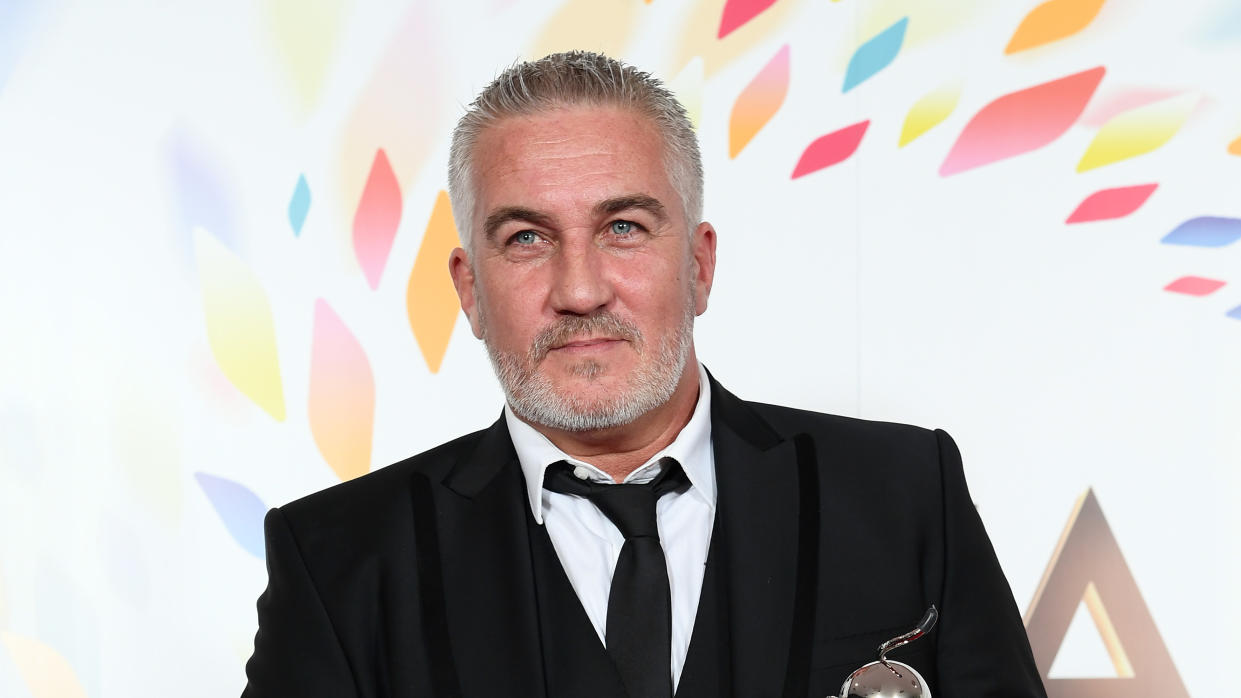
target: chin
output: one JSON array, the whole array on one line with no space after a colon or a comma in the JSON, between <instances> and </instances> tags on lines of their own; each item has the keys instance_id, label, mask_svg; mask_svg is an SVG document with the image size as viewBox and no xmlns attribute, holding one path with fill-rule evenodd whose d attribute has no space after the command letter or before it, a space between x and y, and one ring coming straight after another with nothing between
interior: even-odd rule
<instances>
[{"instance_id":1,"label":"chin","mask_svg":"<svg viewBox=\"0 0 1241 698\"><path fill-rule=\"evenodd\" d=\"M532 381L519 393L509 393L509 403L515 413L527 421L564 431L575 432L597 431L626 426L648 412L667 403L675 388L675 383L659 385L633 385L630 380L622 380L618 377L613 380L592 379L584 385L581 380L553 385L552 381Z\"/></svg>"},{"instance_id":2,"label":"chin","mask_svg":"<svg viewBox=\"0 0 1241 698\"><path fill-rule=\"evenodd\" d=\"M604 415L624 410L624 406L636 401L650 402L639 394L643 391L635 387L632 376L612 374L596 366L589 366L564 376L560 376L541 383L542 401L556 403L564 410L587 415Z\"/></svg>"},{"instance_id":3,"label":"chin","mask_svg":"<svg viewBox=\"0 0 1241 698\"><path fill-rule=\"evenodd\" d=\"M632 381L632 371L619 371L614 365L594 360L584 360L570 363L557 372L557 376L549 378L549 382L556 384L559 390L572 390L580 386L587 386L587 391L600 389L604 386L615 389Z\"/></svg>"},{"instance_id":4,"label":"chin","mask_svg":"<svg viewBox=\"0 0 1241 698\"><path fill-rule=\"evenodd\" d=\"M549 356L537 364L526 363L525 357L498 350L488 343L488 354L508 402L515 414L527 422L569 432L585 432L616 428L633 423L645 414L668 403L683 378L692 346L692 309L687 309L687 316L680 332L661 341L655 351L646 356Z\"/></svg>"}]
</instances>

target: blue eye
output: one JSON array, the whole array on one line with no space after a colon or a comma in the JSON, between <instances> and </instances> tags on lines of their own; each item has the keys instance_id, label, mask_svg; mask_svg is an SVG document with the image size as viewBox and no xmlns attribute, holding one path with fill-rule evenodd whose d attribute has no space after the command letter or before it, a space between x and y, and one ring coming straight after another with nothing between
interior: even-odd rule
<instances>
[{"instance_id":1,"label":"blue eye","mask_svg":"<svg viewBox=\"0 0 1241 698\"><path fill-rule=\"evenodd\" d=\"M511 239L511 241L519 245L531 245L537 242L538 236L534 231L527 230L516 233Z\"/></svg>"},{"instance_id":2,"label":"blue eye","mask_svg":"<svg viewBox=\"0 0 1241 698\"><path fill-rule=\"evenodd\" d=\"M629 221L621 220L611 222L610 229L612 233L623 236L628 235L634 231L635 224Z\"/></svg>"}]
</instances>

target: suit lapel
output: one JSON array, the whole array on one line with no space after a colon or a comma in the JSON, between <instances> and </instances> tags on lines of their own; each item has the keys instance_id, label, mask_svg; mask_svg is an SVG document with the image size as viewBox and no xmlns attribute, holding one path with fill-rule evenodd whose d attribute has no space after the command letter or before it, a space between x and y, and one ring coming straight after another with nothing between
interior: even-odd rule
<instances>
[{"instance_id":1,"label":"suit lapel","mask_svg":"<svg viewBox=\"0 0 1241 698\"><path fill-rule=\"evenodd\" d=\"M530 517L521 474L503 418L483 434L476 450L459 461L439 483L425 482L427 502L415 502L418 530L435 530L436 560L425 560L427 547L419 537L419 576L424 605L433 603L436 590L443 596L443 607L439 633L447 636L449 649L432 646L443 637L428 637L429 652L450 655L439 658L442 670L456 675L440 681L440 688L446 695L543 696L545 691L527 524ZM435 590L435 569L437 565L442 588ZM428 617L435 622L433 608ZM417 499L420 485L414 485Z\"/></svg>"},{"instance_id":2,"label":"suit lapel","mask_svg":"<svg viewBox=\"0 0 1241 698\"><path fill-rule=\"evenodd\" d=\"M814 619L818 563L818 485L813 441L803 435L784 439L751 409L712 380L712 431L718 487L717 513L731 629L733 695L742 696L805 695Z\"/></svg>"}]
</instances>

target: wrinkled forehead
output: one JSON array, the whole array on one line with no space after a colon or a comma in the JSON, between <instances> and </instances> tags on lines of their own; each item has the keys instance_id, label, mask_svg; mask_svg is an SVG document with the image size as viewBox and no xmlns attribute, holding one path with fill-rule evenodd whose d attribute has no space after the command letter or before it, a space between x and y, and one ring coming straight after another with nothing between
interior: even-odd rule
<instances>
[{"instance_id":1,"label":"wrinkled forehead","mask_svg":"<svg viewBox=\"0 0 1241 698\"><path fill-rule=\"evenodd\" d=\"M574 106L500 118L481 131L472 148L471 175L475 199L474 224L478 223L495 206L531 205L534 200L514 201L510 197L564 197L574 193L583 199L642 193L659 198L669 209L683 215L683 205L669 176L668 150L653 119L631 108L606 106Z\"/></svg>"}]
</instances>

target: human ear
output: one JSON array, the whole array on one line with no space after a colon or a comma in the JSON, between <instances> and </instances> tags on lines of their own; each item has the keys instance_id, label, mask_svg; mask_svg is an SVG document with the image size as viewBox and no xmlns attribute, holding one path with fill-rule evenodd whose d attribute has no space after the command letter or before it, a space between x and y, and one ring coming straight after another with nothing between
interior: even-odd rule
<instances>
[{"instance_id":1,"label":"human ear","mask_svg":"<svg viewBox=\"0 0 1241 698\"><path fill-rule=\"evenodd\" d=\"M698 316L706 311L713 280L716 262L716 248L717 240L716 232L711 224L704 221L697 226L693 232L693 238L691 242L694 268L695 311Z\"/></svg>"},{"instance_id":2,"label":"human ear","mask_svg":"<svg viewBox=\"0 0 1241 698\"><path fill-rule=\"evenodd\" d=\"M463 311L469 320L472 332L476 338L482 339L482 331L477 307L476 282L474 271L467 252L459 247L453 250L448 261L449 265L449 271Z\"/></svg>"}]
</instances>

